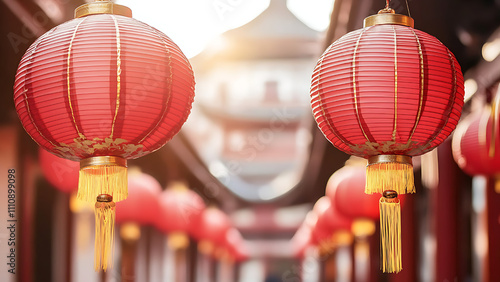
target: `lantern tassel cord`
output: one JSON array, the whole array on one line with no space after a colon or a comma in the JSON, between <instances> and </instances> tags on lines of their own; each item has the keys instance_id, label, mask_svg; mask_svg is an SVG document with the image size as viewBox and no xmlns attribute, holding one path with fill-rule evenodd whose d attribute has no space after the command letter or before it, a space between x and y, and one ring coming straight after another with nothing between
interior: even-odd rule
<instances>
[{"instance_id":1,"label":"lantern tassel cord","mask_svg":"<svg viewBox=\"0 0 500 282\"><path fill-rule=\"evenodd\" d=\"M399 273L402 269L401 246L401 220L400 203L395 192L392 190L384 192L384 196L380 200L380 215L381 249L381 268L384 273ZM387 197L387 192L391 193Z\"/></svg>"},{"instance_id":2,"label":"lantern tassel cord","mask_svg":"<svg viewBox=\"0 0 500 282\"><path fill-rule=\"evenodd\" d=\"M403 163L388 163L382 163L368 164L366 172L366 183L365 192L366 194L381 193L388 189L394 189L398 194L415 193L413 167L411 164Z\"/></svg>"},{"instance_id":3,"label":"lantern tassel cord","mask_svg":"<svg viewBox=\"0 0 500 282\"><path fill-rule=\"evenodd\" d=\"M114 228L115 220L115 205L110 195L100 195L95 205L95 242L94 265L95 271L105 270L106 271L108 267L111 267L113 263ZM105 197L105 201L101 201L103 196Z\"/></svg>"},{"instance_id":4,"label":"lantern tassel cord","mask_svg":"<svg viewBox=\"0 0 500 282\"><path fill-rule=\"evenodd\" d=\"M98 163L100 157L95 157L85 163L84 163L87 159L82 161L79 176L79 184L77 198L80 200L91 203L95 202L95 197L99 195L106 194L111 195L116 203L117 202L126 199L128 195L127 166L117 162L116 163L110 162L108 158L104 162Z\"/></svg>"}]
</instances>

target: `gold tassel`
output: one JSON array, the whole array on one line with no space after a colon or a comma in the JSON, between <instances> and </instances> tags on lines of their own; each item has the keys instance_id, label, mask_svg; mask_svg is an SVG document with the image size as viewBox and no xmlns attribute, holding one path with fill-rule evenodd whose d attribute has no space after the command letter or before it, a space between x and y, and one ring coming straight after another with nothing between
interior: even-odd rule
<instances>
[{"instance_id":1,"label":"gold tassel","mask_svg":"<svg viewBox=\"0 0 500 282\"><path fill-rule=\"evenodd\" d=\"M401 246L401 220L400 203L397 192L393 190L384 191L383 196L380 200L380 226L381 232L381 267L384 273L399 273L402 269Z\"/></svg>"},{"instance_id":2,"label":"gold tassel","mask_svg":"<svg viewBox=\"0 0 500 282\"><path fill-rule=\"evenodd\" d=\"M82 160L80 164L79 185L77 198L80 200L91 203L95 201L96 196L104 194L111 195L116 202L126 199L128 195L127 164L126 160L120 157L108 156L99 156L97 157L93 157Z\"/></svg>"},{"instance_id":3,"label":"gold tassel","mask_svg":"<svg viewBox=\"0 0 500 282\"><path fill-rule=\"evenodd\" d=\"M95 250L94 263L95 271L103 270L106 271L108 267L111 267L113 262L114 229L115 217L115 205L112 196L104 194L97 196L97 201L95 205Z\"/></svg>"},{"instance_id":4,"label":"gold tassel","mask_svg":"<svg viewBox=\"0 0 500 282\"><path fill-rule=\"evenodd\" d=\"M387 189L395 190L398 194L415 193L414 178L412 162L411 157L402 155L378 155L369 158L366 173L366 182L365 193L368 194L378 193L382 194Z\"/></svg>"}]
</instances>

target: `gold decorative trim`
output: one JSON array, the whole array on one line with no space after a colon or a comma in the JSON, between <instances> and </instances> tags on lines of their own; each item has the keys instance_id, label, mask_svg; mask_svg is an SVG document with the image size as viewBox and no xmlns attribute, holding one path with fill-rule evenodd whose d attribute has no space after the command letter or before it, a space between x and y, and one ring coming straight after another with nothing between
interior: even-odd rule
<instances>
[{"instance_id":1,"label":"gold decorative trim","mask_svg":"<svg viewBox=\"0 0 500 282\"><path fill-rule=\"evenodd\" d=\"M371 142L368 137L361 123L361 121L359 111L357 98L356 81L356 57L359 46L360 41L362 36L365 31L366 30L362 30L356 42L355 48L354 48L352 64L353 90L354 102L355 108L358 124L365 138L368 142Z\"/></svg>"},{"instance_id":2,"label":"gold decorative trim","mask_svg":"<svg viewBox=\"0 0 500 282\"><path fill-rule=\"evenodd\" d=\"M397 119L398 100L398 71L397 50L397 34L395 29L392 25L394 36L394 80L395 78L394 87L394 126L392 136L392 140L396 143L397 126L398 117Z\"/></svg>"},{"instance_id":3,"label":"gold decorative trim","mask_svg":"<svg viewBox=\"0 0 500 282\"><path fill-rule=\"evenodd\" d=\"M407 164L412 165L412 158L411 156L401 155L375 155L377 156L372 156L368 158L368 166L375 164L386 163L394 163Z\"/></svg>"},{"instance_id":4,"label":"gold decorative trim","mask_svg":"<svg viewBox=\"0 0 500 282\"><path fill-rule=\"evenodd\" d=\"M412 18L405 15L397 14L385 13L381 13L383 14L378 14L370 16L364 19L364 28L376 25L389 24L393 24L407 26L413 28L414 28L414 21Z\"/></svg>"},{"instance_id":5,"label":"gold decorative trim","mask_svg":"<svg viewBox=\"0 0 500 282\"><path fill-rule=\"evenodd\" d=\"M82 19L77 25L74 30L69 45L68 49L67 62L67 68L66 72L67 78L67 89L68 103L70 110L72 118L73 123L79 137L79 138L86 139L85 137L80 131L77 124L71 100L71 90L70 75L71 53L73 45L74 39L75 41L77 30L78 32L79 27L85 20L86 19Z\"/></svg>"},{"instance_id":6,"label":"gold decorative trim","mask_svg":"<svg viewBox=\"0 0 500 282\"><path fill-rule=\"evenodd\" d=\"M80 161L80 169L91 166L106 166L104 165L112 166L116 166L127 167L127 160L123 158L115 156L95 156L97 157L92 157L84 159Z\"/></svg>"},{"instance_id":7,"label":"gold decorative trim","mask_svg":"<svg viewBox=\"0 0 500 282\"><path fill-rule=\"evenodd\" d=\"M88 3L80 6L75 9L74 16L76 18L78 18L90 15L101 14L110 14L124 16L128 17L132 17L132 13L131 9L125 6L106 1L95 1L97 2Z\"/></svg>"},{"instance_id":8,"label":"gold decorative trim","mask_svg":"<svg viewBox=\"0 0 500 282\"><path fill-rule=\"evenodd\" d=\"M116 101L115 112L112 123L111 128L110 138L113 138L114 133L114 129L118 113L120 105L121 80L121 51L120 32L116 18L114 15L111 15L112 19L113 19L116 31L117 61L117 73L116 71L117 79Z\"/></svg>"},{"instance_id":9,"label":"gold decorative trim","mask_svg":"<svg viewBox=\"0 0 500 282\"><path fill-rule=\"evenodd\" d=\"M423 54L422 47L418 36L413 29L411 30L415 37L418 48L419 54L420 74L420 95L419 106L416 119L415 124L409 137L410 141L412 137L415 132L421 117L423 103L424 93L424 88L425 84Z\"/></svg>"}]
</instances>

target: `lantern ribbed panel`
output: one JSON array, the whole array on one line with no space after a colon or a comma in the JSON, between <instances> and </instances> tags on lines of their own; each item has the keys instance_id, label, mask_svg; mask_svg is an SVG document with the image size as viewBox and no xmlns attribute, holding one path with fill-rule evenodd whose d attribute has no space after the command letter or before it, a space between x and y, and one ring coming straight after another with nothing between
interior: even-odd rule
<instances>
[{"instance_id":1,"label":"lantern ribbed panel","mask_svg":"<svg viewBox=\"0 0 500 282\"><path fill-rule=\"evenodd\" d=\"M63 192L68 193L76 192L78 185L78 179L80 166L78 162L73 161L58 157L45 150L41 148L39 150L39 161L42 172L45 177L49 183L59 190Z\"/></svg>"},{"instance_id":2,"label":"lantern ribbed panel","mask_svg":"<svg viewBox=\"0 0 500 282\"><path fill-rule=\"evenodd\" d=\"M159 230L167 233L176 232L188 233L192 235L195 230L199 228L197 225L201 216L205 209L205 205L201 197L192 190L169 188L161 193L159 198L160 210L160 214L157 218L156 225Z\"/></svg>"},{"instance_id":3,"label":"lantern ribbed panel","mask_svg":"<svg viewBox=\"0 0 500 282\"><path fill-rule=\"evenodd\" d=\"M480 112L472 113L460 122L454 134L452 143L453 155L455 160L462 170L471 176L476 175L495 176L500 173L500 136L498 136L498 127L496 133L494 151L492 155L489 155L493 130L492 125L491 110L489 107Z\"/></svg>"},{"instance_id":4,"label":"lantern ribbed panel","mask_svg":"<svg viewBox=\"0 0 500 282\"><path fill-rule=\"evenodd\" d=\"M460 67L452 53L437 39L421 31L406 26L385 24L369 27L351 32L334 42L320 58L312 76L311 93L312 110L319 127L330 142L339 149L349 154L364 157L383 154L400 154L412 156L424 153L439 145L452 132L459 120L463 103L463 78Z\"/></svg>"},{"instance_id":5,"label":"lantern ribbed panel","mask_svg":"<svg viewBox=\"0 0 500 282\"><path fill-rule=\"evenodd\" d=\"M103 155L112 155L127 158L136 158L160 148L178 132L189 114L194 96L194 78L190 64L177 46L163 33L141 22L124 16L101 14L74 19L52 29L33 43L20 62L14 88L15 106L23 126L32 138L44 148L62 157L74 160Z\"/></svg>"},{"instance_id":6,"label":"lantern ribbed panel","mask_svg":"<svg viewBox=\"0 0 500 282\"><path fill-rule=\"evenodd\" d=\"M374 194L368 195L364 193L366 175L364 166L345 166L334 173L330 178L327 184L326 194L335 207L339 214L353 219L360 218L367 218L375 220L379 220L379 194Z\"/></svg>"},{"instance_id":7,"label":"lantern ribbed panel","mask_svg":"<svg viewBox=\"0 0 500 282\"><path fill-rule=\"evenodd\" d=\"M137 223L141 225L153 225L160 213L158 198L162 190L160 183L152 176L142 173L128 175L128 197L124 200L116 203L116 223L126 223L128 222Z\"/></svg>"}]
</instances>

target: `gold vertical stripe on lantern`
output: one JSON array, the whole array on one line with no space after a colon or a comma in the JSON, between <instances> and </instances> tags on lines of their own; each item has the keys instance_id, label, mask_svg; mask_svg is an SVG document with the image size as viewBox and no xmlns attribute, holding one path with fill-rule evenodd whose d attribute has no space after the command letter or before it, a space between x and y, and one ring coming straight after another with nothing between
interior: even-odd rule
<instances>
[{"instance_id":1,"label":"gold vertical stripe on lantern","mask_svg":"<svg viewBox=\"0 0 500 282\"><path fill-rule=\"evenodd\" d=\"M412 162L411 157L402 155L378 155L369 158L366 173L366 182L365 193L369 194L378 193L382 193L386 190L395 190L398 194L415 193L414 178Z\"/></svg>"},{"instance_id":2,"label":"gold vertical stripe on lantern","mask_svg":"<svg viewBox=\"0 0 500 282\"><path fill-rule=\"evenodd\" d=\"M387 193L384 193L384 197L380 198L380 225L381 247L381 267L384 273L396 273L402 271L401 246L401 216L399 199L397 199L397 195L393 198L386 197Z\"/></svg>"},{"instance_id":3,"label":"gold vertical stripe on lantern","mask_svg":"<svg viewBox=\"0 0 500 282\"><path fill-rule=\"evenodd\" d=\"M108 195L100 195L97 199L95 206L95 242L94 263L94 267L96 271L102 270L106 271L108 267L111 267L113 263L114 230L115 218L115 204L112 200L112 197Z\"/></svg>"}]
</instances>

